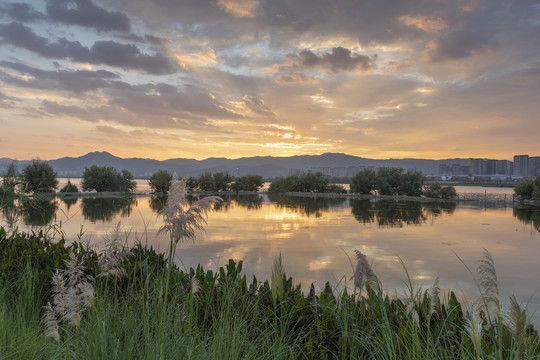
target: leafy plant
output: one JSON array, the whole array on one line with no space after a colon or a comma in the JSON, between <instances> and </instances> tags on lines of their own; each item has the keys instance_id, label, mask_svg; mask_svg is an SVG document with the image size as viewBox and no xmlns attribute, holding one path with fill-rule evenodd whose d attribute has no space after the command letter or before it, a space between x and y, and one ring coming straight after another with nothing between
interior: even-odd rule
<instances>
[{"instance_id":1,"label":"leafy plant","mask_svg":"<svg viewBox=\"0 0 540 360\"><path fill-rule=\"evenodd\" d=\"M21 182L24 186L25 192L51 192L55 190L58 185L57 175L51 166L38 160L33 160L31 164L27 165L23 170L20 176L21 178Z\"/></svg>"}]
</instances>

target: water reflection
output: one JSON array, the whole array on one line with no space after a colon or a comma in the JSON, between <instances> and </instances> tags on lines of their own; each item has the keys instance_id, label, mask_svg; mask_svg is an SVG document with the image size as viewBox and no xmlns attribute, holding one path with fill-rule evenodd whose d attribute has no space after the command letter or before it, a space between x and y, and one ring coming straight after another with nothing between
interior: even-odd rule
<instances>
[{"instance_id":1,"label":"water reflection","mask_svg":"<svg viewBox=\"0 0 540 360\"><path fill-rule=\"evenodd\" d=\"M54 198L35 198L33 199L24 199L19 207L19 209L23 216L24 223L28 225L35 226L42 226L49 225L55 218L56 213L58 209L58 201Z\"/></svg>"},{"instance_id":2,"label":"water reflection","mask_svg":"<svg viewBox=\"0 0 540 360\"><path fill-rule=\"evenodd\" d=\"M122 217L129 217L133 210L133 208L137 206L137 202L136 198L130 197L102 197L94 198L86 197L82 199L82 213L85 220L89 220L93 223L100 221L111 222L118 213Z\"/></svg>"},{"instance_id":3,"label":"water reflection","mask_svg":"<svg viewBox=\"0 0 540 360\"><path fill-rule=\"evenodd\" d=\"M536 230L540 232L540 210L514 208L513 214L514 216L515 217L521 221L526 224L531 224Z\"/></svg>"},{"instance_id":4,"label":"water reflection","mask_svg":"<svg viewBox=\"0 0 540 360\"><path fill-rule=\"evenodd\" d=\"M78 198L74 196L59 196L60 200L65 204L68 211L70 210L70 208L78 202Z\"/></svg>"},{"instance_id":5,"label":"water reflection","mask_svg":"<svg viewBox=\"0 0 540 360\"><path fill-rule=\"evenodd\" d=\"M362 224L377 223L379 227L398 228L408 225L419 225L425 222L430 215L433 218L445 214L450 214L456 209L456 203L452 202L432 202L426 203L415 201L410 201L380 200L375 201L370 199L351 199L350 202L352 215Z\"/></svg>"},{"instance_id":6,"label":"water reflection","mask_svg":"<svg viewBox=\"0 0 540 360\"><path fill-rule=\"evenodd\" d=\"M162 210L163 210L167 202L168 195L154 195L149 199L149 203L150 207L153 211L157 213Z\"/></svg>"},{"instance_id":7,"label":"water reflection","mask_svg":"<svg viewBox=\"0 0 540 360\"><path fill-rule=\"evenodd\" d=\"M346 198L320 197L299 197L268 193L268 197L271 202L275 203L278 208L284 208L293 209L298 213L304 216L310 217L313 216L317 218L321 217L325 211L327 211L332 207L340 207L346 202Z\"/></svg>"}]
</instances>

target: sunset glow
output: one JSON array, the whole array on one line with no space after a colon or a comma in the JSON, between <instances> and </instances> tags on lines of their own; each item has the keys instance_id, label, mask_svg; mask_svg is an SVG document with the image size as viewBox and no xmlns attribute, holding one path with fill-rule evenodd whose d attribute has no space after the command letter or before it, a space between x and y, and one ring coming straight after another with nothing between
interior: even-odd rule
<instances>
[{"instance_id":1,"label":"sunset glow","mask_svg":"<svg viewBox=\"0 0 540 360\"><path fill-rule=\"evenodd\" d=\"M377 1L368 3L354 0L332 1L212 0L206 1L78 0L14 1L0 3L0 157L53 159L65 156L79 156L92 151L107 151L119 157L141 157L154 159L265 156L284 156L338 152L370 158L420 158L485 157L511 160L515 154L540 153L538 105L540 90L540 53L539 30L540 6L534 1L467 0L426 2Z\"/></svg>"}]
</instances>

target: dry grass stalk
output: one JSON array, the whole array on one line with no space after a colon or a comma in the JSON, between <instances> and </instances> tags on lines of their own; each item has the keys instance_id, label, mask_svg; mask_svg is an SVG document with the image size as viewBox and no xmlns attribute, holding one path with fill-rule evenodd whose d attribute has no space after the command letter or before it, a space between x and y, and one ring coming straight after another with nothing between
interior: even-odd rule
<instances>
[{"instance_id":1,"label":"dry grass stalk","mask_svg":"<svg viewBox=\"0 0 540 360\"><path fill-rule=\"evenodd\" d=\"M377 283L377 279L374 273L371 268L366 256L359 251L355 249L357 260L357 264L353 275L350 279L354 279L355 293L358 288L360 295L365 285L373 286Z\"/></svg>"},{"instance_id":2,"label":"dry grass stalk","mask_svg":"<svg viewBox=\"0 0 540 360\"><path fill-rule=\"evenodd\" d=\"M473 308L467 317L465 325L465 329L471 340L473 344L476 354L477 359L481 358L482 349L481 345L482 335L482 329L483 327L482 320L477 310Z\"/></svg>"},{"instance_id":3,"label":"dry grass stalk","mask_svg":"<svg viewBox=\"0 0 540 360\"><path fill-rule=\"evenodd\" d=\"M158 213L164 217L164 224L159 230L159 232L169 232L175 244L180 240L194 239L197 232L203 230L207 222L207 215L212 206L223 200L217 196L208 196L197 201L190 205L187 200L187 189L186 185L187 179L178 180L175 173L169 190L167 204L165 208Z\"/></svg>"},{"instance_id":4,"label":"dry grass stalk","mask_svg":"<svg viewBox=\"0 0 540 360\"><path fill-rule=\"evenodd\" d=\"M51 307L59 318L66 321L69 321L72 325L79 326L82 312L87 308L93 305L95 295L92 283L94 278L84 273L82 265L75 255L71 254L70 260L66 261L66 269L56 269L53 279L53 305Z\"/></svg>"},{"instance_id":5,"label":"dry grass stalk","mask_svg":"<svg viewBox=\"0 0 540 360\"><path fill-rule=\"evenodd\" d=\"M495 308L495 311L498 317L501 315L501 308L499 298L498 279L493 258L490 252L486 249L484 249L484 256L477 269L479 276L479 285L481 296L478 300L478 306L489 312L490 306Z\"/></svg>"},{"instance_id":6,"label":"dry grass stalk","mask_svg":"<svg viewBox=\"0 0 540 360\"><path fill-rule=\"evenodd\" d=\"M282 298L284 293L283 278L285 274L282 262L282 257L280 252L279 257L275 257L274 259L271 278L271 288L272 298L276 301Z\"/></svg>"},{"instance_id":7,"label":"dry grass stalk","mask_svg":"<svg viewBox=\"0 0 540 360\"><path fill-rule=\"evenodd\" d=\"M431 305L431 313L433 314L439 306L440 304L440 300L439 296L440 292L439 281L439 276L437 276L434 280L434 281L432 285L430 293Z\"/></svg>"},{"instance_id":8,"label":"dry grass stalk","mask_svg":"<svg viewBox=\"0 0 540 360\"><path fill-rule=\"evenodd\" d=\"M45 312L42 320L46 330L45 336L53 338L55 341L59 342L60 340L58 321L55 311L53 307L49 301L45 307Z\"/></svg>"},{"instance_id":9,"label":"dry grass stalk","mask_svg":"<svg viewBox=\"0 0 540 360\"><path fill-rule=\"evenodd\" d=\"M109 276L115 278L121 278L127 275L122 265L123 262L129 253L125 250L125 246L122 243L122 239L120 223L118 223L114 230L104 237L105 248L100 254L98 262L101 270L100 274L96 275L99 277L104 277Z\"/></svg>"},{"instance_id":10,"label":"dry grass stalk","mask_svg":"<svg viewBox=\"0 0 540 360\"><path fill-rule=\"evenodd\" d=\"M505 321L509 329L511 330L514 340L517 351L517 359L521 359L523 350L523 342L528 324L526 310L521 308L514 295L510 296L510 306L509 310L505 315Z\"/></svg>"}]
</instances>

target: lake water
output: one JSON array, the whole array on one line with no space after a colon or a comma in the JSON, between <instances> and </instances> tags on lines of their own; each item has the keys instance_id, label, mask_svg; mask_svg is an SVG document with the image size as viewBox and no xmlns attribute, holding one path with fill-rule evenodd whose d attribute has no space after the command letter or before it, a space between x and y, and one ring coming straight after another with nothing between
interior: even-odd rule
<instances>
[{"instance_id":1,"label":"lake water","mask_svg":"<svg viewBox=\"0 0 540 360\"><path fill-rule=\"evenodd\" d=\"M414 286L429 288L435 277L439 275L441 290L453 289L463 301L474 301L478 294L474 280L462 260L474 273L485 248L491 252L495 260L502 300L505 304L509 296L514 293L520 302L527 303L531 315L540 305L540 260L540 212L512 209L512 189L490 188L456 189L461 193L471 192L508 195L508 202L472 202L448 203L374 199L336 199L300 197L274 197L264 194L228 198L217 210L210 213L205 232L198 234L197 240L178 244L177 262L187 268L201 264L210 270L223 265L231 258L244 261L244 272L249 276L256 275L259 280L269 279L274 257L281 253L286 273L306 288L313 283L321 289L328 280L334 287L352 286L351 278L355 248L367 255L374 271L388 291L403 295L407 275L399 259L404 263ZM45 224L57 224L70 240L76 240L82 229L82 239L96 246L102 245L104 237L119 224L129 243L140 241L166 252L168 245L168 235L156 233L163 223L156 211L163 205L147 196L128 198L89 198L56 199L37 207L27 206L19 210L6 210L0 213L0 226L18 226L20 230L39 229ZM540 327L540 315L535 313L533 323Z\"/></svg>"}]
</instances>

